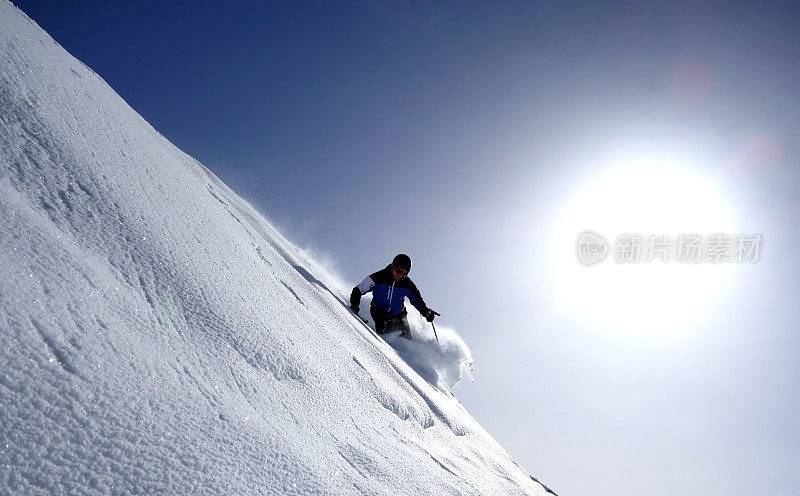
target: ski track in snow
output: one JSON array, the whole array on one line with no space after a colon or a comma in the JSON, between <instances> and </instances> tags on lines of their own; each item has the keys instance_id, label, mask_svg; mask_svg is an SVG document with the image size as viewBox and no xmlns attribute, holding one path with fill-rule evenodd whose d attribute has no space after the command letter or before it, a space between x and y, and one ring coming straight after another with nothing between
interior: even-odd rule
<instances>
[{"instance_id":1,"label":"ski track in snow","mask_svg":"<svg viewBox=\"0 0 800 496\"><path fill-rule=\"evenodd\" d=\"M447 389L466 371L435 368L460 356L456 336L439 351L426 335L413 342L386 344L350 313L339 283L290 243L203 166L173 146L142 119L92 71L68 54L31 20L5 0L0 0L0 143L0 344L4 366L0 374L0 488L10 494L498 494L545 494L544 487L532 480L466 412ZM421 356L426 349L441 355Z\"/></svg>"}]
</instances>

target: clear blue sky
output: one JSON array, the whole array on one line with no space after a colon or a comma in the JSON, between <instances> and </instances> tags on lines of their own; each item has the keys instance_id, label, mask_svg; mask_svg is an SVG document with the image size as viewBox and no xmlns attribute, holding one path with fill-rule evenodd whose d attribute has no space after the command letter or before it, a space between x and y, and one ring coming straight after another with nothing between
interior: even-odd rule
<instances>
[{"instance_id":1,"label":"clear blue sky","mask_svg":"<svg viewBox=\"0 0 800 496\"><path fill-rule=\"evenodd\" d=\"M793 494L800 492L800 388L797 261L800 190L797 159L800 134L800 5L790 2L596 2L99 2L24 1L15 3L69 51L97 72L137 111L172 142L210 168L300 246L312 248L353 285L402 250L415 258L413 276L428 301L469 344L477 361L476 383L459 386L456 394L479 421L525 468L564 495ZM560 278L549 251L563 211L578 194L619 161L691 155L690 167L719 189L738 230L766 237L764 257L760 264L732 267L733 277L676 338L648 334L646 321L636 337L613 334L552 297Z\"/></svg>"}]
</instances>

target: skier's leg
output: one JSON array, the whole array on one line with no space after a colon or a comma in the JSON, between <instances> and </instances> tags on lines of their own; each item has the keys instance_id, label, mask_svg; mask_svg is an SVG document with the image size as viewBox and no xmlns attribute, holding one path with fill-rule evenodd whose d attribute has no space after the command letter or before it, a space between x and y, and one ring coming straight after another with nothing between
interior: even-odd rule
<instances>
[{"instance_id":1,"label":"skier's leg","mask_svg":"<svg viewBox=\"0 0 800 496\"><path fill-rule=\"evenodd\" d=\"M406 313L403 313L397 320L397 326L401 331L401 336L408 339L412 339L409 322L408 322Z\"/></svg>"},{"instance_id":2,"label":"skier's leg","mask_svg":"<svg viewBox=\"0 0 800 496\"><path fill-rule=\"evenodd\" d=\"M370 307L370 313L375 323L375 329L378 334L382 334L386 332L386 322L384 313L379 309L372 304Z\"/></svg>"}]
</instances>

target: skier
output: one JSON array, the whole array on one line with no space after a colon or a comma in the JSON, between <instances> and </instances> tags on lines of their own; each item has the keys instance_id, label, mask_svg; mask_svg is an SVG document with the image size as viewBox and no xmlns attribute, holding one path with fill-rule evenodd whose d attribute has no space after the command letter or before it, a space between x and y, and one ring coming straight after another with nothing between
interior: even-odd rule
<instances>
[{"instance_id":1,"label":"skier","mask_svg":"<svg viewBox=\"0 0 800 496\"><path fill-rule=\"evenodd\" d=\"M427 307L417 287L408 276L412 264L409 255L399 253L387 267L372 274L364 279L360 284L353 288L350 299L351 309L358 315L362 295L368 292L373 292L373 298L370 307L370 313L374 320L377 333L382 334L397 330L401 330L401 336L411 340L410 328L407 318L407 311L404 304L404 298L408 297L412 305L431 323L437 313Z\"/></svg>"}]
</instances>

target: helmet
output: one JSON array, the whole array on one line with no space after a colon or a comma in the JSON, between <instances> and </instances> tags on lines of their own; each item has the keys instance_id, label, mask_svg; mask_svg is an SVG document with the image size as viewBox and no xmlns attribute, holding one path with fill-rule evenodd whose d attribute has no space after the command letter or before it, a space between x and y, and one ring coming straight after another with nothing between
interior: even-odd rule
<instances>
[{"instance_id":1,"label":"helmet","mask_svg":"<svg viewBox=\"0 0 800 496\"><path fill-rule=\"evenodd\" d=\"M392 266L404 269L410 272L412 264L411 260L409 256L401 253L394 257L392 262Z\"/></svg>"}]
</instances>

